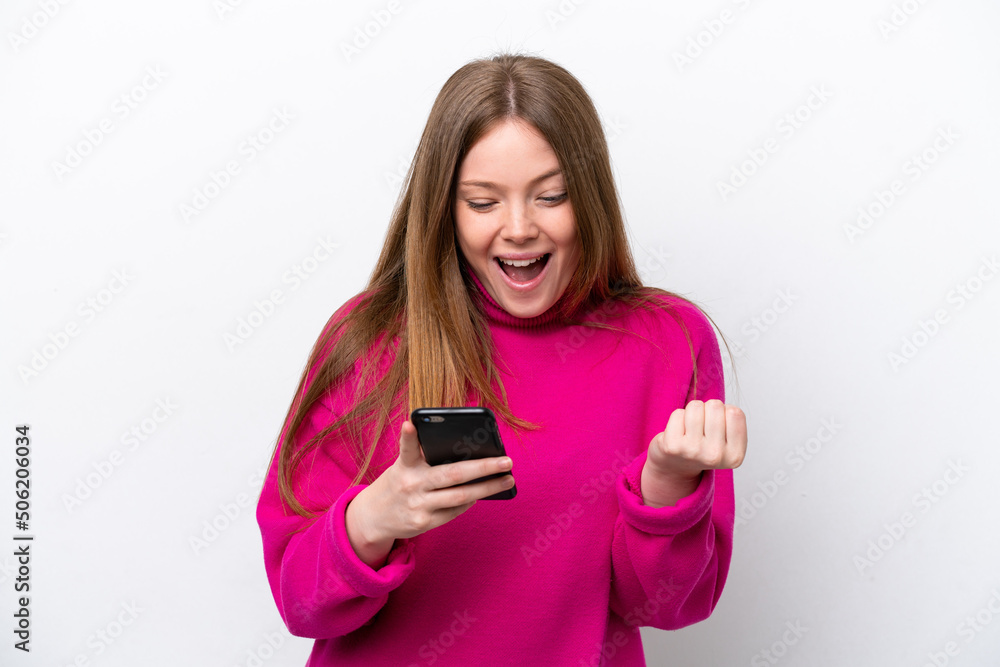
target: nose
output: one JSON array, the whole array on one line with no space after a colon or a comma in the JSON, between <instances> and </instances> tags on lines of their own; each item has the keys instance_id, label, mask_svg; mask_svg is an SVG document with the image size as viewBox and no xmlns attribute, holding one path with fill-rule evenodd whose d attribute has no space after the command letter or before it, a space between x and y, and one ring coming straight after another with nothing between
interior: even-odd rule
<instances>
[{"instance_id":1,"label":"nose","mask_svg":"<svg viewBox=\"0 0 1000 667\"><path fill-rule=\"evenodd\" d=\"M521 244L538 236L538 229L528 208L522 204L514 204L507 208L502 220L501 237L516 244Z\"/></svg>"}]
</instances>

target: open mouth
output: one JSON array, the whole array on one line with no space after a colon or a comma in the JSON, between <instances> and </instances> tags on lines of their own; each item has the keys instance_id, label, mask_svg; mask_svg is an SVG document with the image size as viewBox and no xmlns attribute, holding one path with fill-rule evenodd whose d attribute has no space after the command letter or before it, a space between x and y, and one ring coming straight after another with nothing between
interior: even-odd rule
<instances>
[{"instance_id":1,"label":"open mouth","mask_svg":"<svg viewBox=\"0 0 1000 667\"><path fill-rule=\"evenodd\" d=\"M501 270L513 281L519 283L526 283L531 281L538 277L545 267L551 254L547 253L533 260L507 260L496 258Z\"/></svg>"}]
</instances>

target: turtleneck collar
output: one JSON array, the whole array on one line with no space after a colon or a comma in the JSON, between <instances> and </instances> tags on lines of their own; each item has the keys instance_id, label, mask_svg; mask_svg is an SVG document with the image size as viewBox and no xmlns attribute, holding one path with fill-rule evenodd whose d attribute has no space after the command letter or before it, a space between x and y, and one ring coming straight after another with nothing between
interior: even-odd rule
<instances>
[{"instance_id":1,"label":"turtleneck collar","mask_svg":"<svg viewBox=\"0 0 1000 667\"><path fill-rule=\"evenodd\" d=\"M524 318L514 316L501 307L488 292L474 272L464 261L462 265L463 270L470 278L476 289L472 296L488 319L492 322L520 329L531 329L541 327L559 319L559 315L567 300L565 291L552 306L542 313L534 317Z\"/></svg>"}]
</instances>

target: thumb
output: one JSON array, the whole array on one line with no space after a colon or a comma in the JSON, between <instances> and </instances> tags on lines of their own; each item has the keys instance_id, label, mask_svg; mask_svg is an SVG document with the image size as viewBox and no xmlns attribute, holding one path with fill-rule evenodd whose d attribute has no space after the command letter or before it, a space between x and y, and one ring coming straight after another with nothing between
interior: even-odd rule
<instances>
[{"instance_id":1,"label":"thumb","mask_svg":"<svg viewBox=\"0 0 1000 667\"><path fill-rule=\"evenodd\" d=\"M402 464L408 466L414 466L425 460L424 458L415 429L411 421L408 419L402 423L400 430L400 439L399 458Z\"/></svg>"}]
</instances>

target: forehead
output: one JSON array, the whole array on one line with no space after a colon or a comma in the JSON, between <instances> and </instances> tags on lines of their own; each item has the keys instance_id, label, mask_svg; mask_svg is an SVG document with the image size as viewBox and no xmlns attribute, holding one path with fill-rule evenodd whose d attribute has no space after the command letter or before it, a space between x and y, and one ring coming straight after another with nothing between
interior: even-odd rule
<instances>
[{"instance_id":1,"label":"forehead","mask_svg":"<svg viewBox=\"0 0 1000 667\"><path fill-rule=\"evenodd\" d=\"M502 177L512 182L527 181L559 167L558 158L550 144L533 125L520 119L509 119L495 125L476 142L465 156L459 170L459 180L492 180Z\"/></svg>"}]
</instances>

